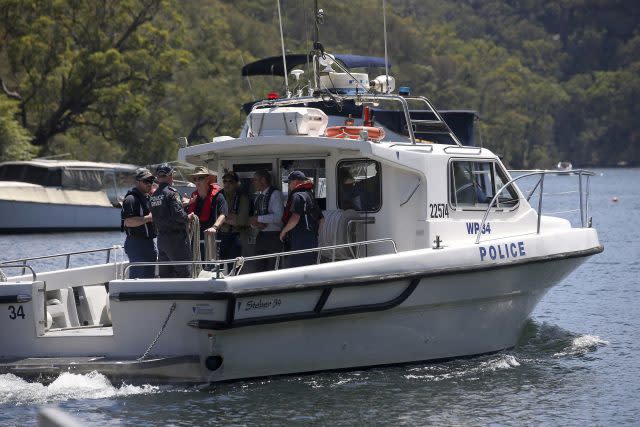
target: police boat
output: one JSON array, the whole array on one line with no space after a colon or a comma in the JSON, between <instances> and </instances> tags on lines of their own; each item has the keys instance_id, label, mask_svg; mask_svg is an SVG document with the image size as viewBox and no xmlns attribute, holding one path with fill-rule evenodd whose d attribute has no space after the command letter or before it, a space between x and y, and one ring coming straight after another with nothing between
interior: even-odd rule
<instances>
[{"instance_id":1,"label":"police boat","mask_svg":"<svg viewBox=\"0 0 640 427\"><path fill-rule=\"evenodd\" d=\"M589 181L592 173L582 169L509 171L495 154L485 148L463 144L427 98L396 91L393 77L387 74L370 79L366 73L355 73L346 60L316 50L309 60L314 68L305 84L304 71L282 66L281 71L297 77L297 85L288 96L253 103L239 137L215 137L210 143L180 148L179 159L219 172L235 171L248 189L255 170L270 170L276 185L286 192L285 178L295 169L313 179L316 198L326 218L319 234L319 247L307 250L315 255L315 264L282 269L292 251L252 256L252 235L248 237L242 258L220 260L207 254L208 269L196 274L201 260L182 261L194 267L192 279L129 279L127 273L133 265L124 261L117 248L105 249L105 263L41 272L34 267L35 259L0 263L5 275L0 287L0 371L26 376L98 370L111 377L166 382L212 382L278 375L429 361L498 352L515 346L526 320L545 293L588 259L603 250L589 215ZM562 178L575 181L575 219L547 214L549 187ZM274 271L252 271L252 262L267 257L275 259Z\"/></svg>"}]
</instances>

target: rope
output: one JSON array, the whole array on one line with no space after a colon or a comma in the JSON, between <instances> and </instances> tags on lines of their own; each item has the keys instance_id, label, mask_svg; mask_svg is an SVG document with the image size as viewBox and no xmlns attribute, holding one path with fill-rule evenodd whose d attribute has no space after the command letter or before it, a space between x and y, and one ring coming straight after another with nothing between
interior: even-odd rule
<instances>
[{"instance_id":1,"label":"rope","mask_svg":"<svg viewBox=\"0 0 640 427\"><path fill-rule=\"evenodd\" d=\"M173 302L170 308L168 315L165 320L161 328L155 338L149 346L141 357L136 360L139 361L145 360L152 348L153 348L164 331L169 320L175 310L176 306L176 302Z\"/></svg>"},{"instance_id":2,"label":"rope","mask_svg":"<svg viewBox=\"0 0 640 427\"><path fill-rule=\"evenodd\" d=\"M0 269L0 282L6 282L8 280L6 274L2 271L4 270Z\"/></svg>"},{"instance_id":3,"label":"rope","mask_svg":"<svg viewBox=\"0 0 640 427\"><path fill-rule=\"evenodd\" d=\"M194 215L194 220L190 223L189 228L189 238L192 251L192 260L199 262L202 260L201 254L200 239L200 223L198 215ZM196 264L193 266L192 277L197 277L202 269L202 264Z\"/></svg>"}]
</instances>

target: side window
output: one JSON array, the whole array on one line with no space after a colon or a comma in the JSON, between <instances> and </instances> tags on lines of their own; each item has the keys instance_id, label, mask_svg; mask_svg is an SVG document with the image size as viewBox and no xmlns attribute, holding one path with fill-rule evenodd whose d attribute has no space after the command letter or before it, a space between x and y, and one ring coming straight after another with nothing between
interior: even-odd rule
<instances>
[{"instance_id":1,"label":"side window","mask_svg":"<svg viewBox=\"0 0 640 427\"><path fill-rule=\"evenodd\" d=\"M381 164L375 161L366 159L361 159L357 160L350 160L340 161L337 166L337 192L338 208L343 210L350 209L363 212L376 212L380 210L382 201L381 193Z\"/></svg>"},{"instance_id":2,"label":"side window","mask_svg":"<svg viewBox=\"0 0 640 427\"><path fill-rule=\"evenodd\" d=\"M280 175L283 194L286 200L288 193L288 184L285 182L291 172L298 170L304 173L306 177L312 181L314 186L314 194L317 202L321 209L326 209L326 182L325 159L303 159L299 160L280 160Z\"/></svg>"},{"instance_id":3,"label":"side window","mask_svg":"<svg viewBox=\"0 0 640 427\"><path fill-rule=\"evenodd\" d=\"M453 207L486 209L496 193L508 180L503 170L496 167L495 162L489 161L453 161L450 165L450 202ZM517 204L518 198L517 194L511 186L502 192L498 200L497 206L513 206Z\"/></svg>"}]
</instances>

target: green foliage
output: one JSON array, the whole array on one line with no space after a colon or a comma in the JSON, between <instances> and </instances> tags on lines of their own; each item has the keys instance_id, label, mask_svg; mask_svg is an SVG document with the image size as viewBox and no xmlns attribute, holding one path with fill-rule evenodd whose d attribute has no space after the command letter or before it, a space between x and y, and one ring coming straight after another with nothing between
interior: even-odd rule
<instances>
[{"instance_id":1,"label":"green foliage","mask_svg":"<svg viewBox=\"0 0 640 427\"><path fill-rule=\"evenodd\" d=\"M281 52L275 0L107 0L99 3L85 0L0 0L0 73L4 95L0 94L0 157L12 158L70 152L74 158L150 163L176 158L177 136L188 136L191 143L203 143L220 134L236 135L243 124L240 104L265 96L268 90L282 89L280 79L251 79L251 91L239 71L243 64ZM388 45L393 74L401 85L412 86L414 93L427 94L439 108L471 108L480 112L483 144L497 152L510 167L547 167L561 160L571 160L576 166L628 164L640 165L637 101L640 97L640 29L637 21L640 3L622 0L477 1L387 0ZM381 1L321 1L327 19L320 29L321 41L331 52L384 55ZM286 48L293 53L309 51L312 34L312 0L281 0Z\"/></svg>"},{"instance_id":2,"label":"green foliage","mask_svg":"<svg viewBox=\"0 0 640 427\"><path fill-rule=\"evenodd\" d=\"M0 96L0 161L9 160L24 160L32 158L36 152L36 148L30 144L31 137L15 118L18 110L18 103Z\"/></svg>"}]
</instances>

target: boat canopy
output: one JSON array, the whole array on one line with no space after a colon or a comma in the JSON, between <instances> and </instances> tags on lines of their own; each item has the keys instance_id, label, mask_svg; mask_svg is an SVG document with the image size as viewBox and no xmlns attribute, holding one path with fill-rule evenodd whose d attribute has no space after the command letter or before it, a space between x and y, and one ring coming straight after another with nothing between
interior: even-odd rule
<instances>
[{"instance_id":1,"label":"boat canopy","mask_svg":"<svg viewBox=\"0 0 640 427\"><path fill-rule=\"evenodd\" d=\"M275 56L262 59L245 65L242 69L242 76L265 75L271 75L284 76L282 56ZM347 54L334 54L335 59L340 61L346 68L359 68L363 67L372 68L385 68L384 58L378 57ZM297 66L313 61L312 55L302 54L286 54L287 74ZM389 63L389 69L392 64Z\"/></svg>"},{"instance_id":2,"label":"boat canopy","mask_svg":"<svg viewBox=\"0 0 640 427\"><path fill-rule=\"evenodd\" d=\"M106 177L107 173L118 174L117 180L128 182L137 168L133 165L119 164L103 164L87 162L59 162L29 161L27 162L8 162L0 164L0 181L15 181L41 185L47 187L62 187L68 189L94 191L102 190L106 187L111 187L114 182L105 182L111 179Z\"/></svg>"}]
</instances>

